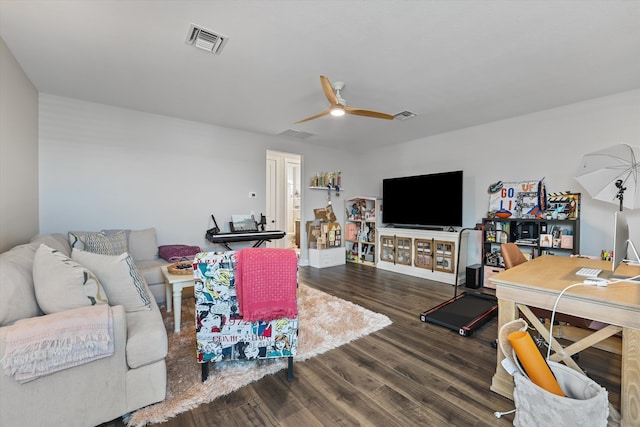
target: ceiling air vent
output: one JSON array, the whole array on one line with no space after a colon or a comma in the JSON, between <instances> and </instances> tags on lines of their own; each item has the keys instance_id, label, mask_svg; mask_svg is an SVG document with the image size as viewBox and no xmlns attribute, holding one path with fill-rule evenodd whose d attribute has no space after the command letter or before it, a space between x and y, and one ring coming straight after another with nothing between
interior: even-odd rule
<instances>
[{"instance_id":1,"label":"ceiling air vent","mask_svg":"<svg viewBox=\"0 0 640 427\"><path fill-rule=\"evenodd\" d=\"M187 36L186 43L215 54L220 54L222 50L228 41L228 37L203 28L191 23Z\"/></svg>"},{"instance_id":2,"label":"ceiling air vent","mask_svg":"<svg viewBox=\"0 0 640 427\"><path fill-rule=\"evenodd\" d=\"M306 132L289 129L279 134L279 135L286 136L298 139L306 139L314 135L315 134L308 133Z\"/></svg>"},{"instance_id":3,"label":"ceiling air vent","mask_svg":"<svg viewBox=\"0 0 640 427\"><path fill-rule=\"evenodd\" d=\"M415 113L408 111L404 111L394 115L395 118L399 120L406 120L412 118L416 116L416 113Z\"/></svg>"}]
</instances>

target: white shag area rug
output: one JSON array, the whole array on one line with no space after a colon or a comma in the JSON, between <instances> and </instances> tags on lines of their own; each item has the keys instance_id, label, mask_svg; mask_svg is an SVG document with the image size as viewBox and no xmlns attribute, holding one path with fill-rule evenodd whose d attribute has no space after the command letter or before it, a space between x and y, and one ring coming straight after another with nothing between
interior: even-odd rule
<instances>
[{"instance_id":1,"label":"white shag area rug","mask_svg":"<svg viewBox=\"0 0 640 427\"><path fill-rule=\"evenodd\" d=\"M195 322L189 320L194 318L194 305L185 300L180 333L173 333L173 315L163 312L168 333L169 351L166 361L168 381L166 400L138 410L131 414L127 421L130 427L138 427L163 422L179 414L232 392L252 382L285 369L287 365L287 358L255 362L226 362L210 366L208 379L203 383L201 379L201 365L196 361L195 340ZM299 340L298 353L294 360L294 364L318 355L390 325L391 321L387 316L373 312L350 302L299 283L298 296L299 324Z\"/></svg>"}]
</instances>

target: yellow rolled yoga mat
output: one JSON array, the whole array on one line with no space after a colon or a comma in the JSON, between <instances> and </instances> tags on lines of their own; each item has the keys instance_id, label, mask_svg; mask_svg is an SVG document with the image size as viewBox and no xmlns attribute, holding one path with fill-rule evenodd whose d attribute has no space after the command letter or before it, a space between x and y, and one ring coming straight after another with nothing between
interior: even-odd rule
<instances>
[{"instance_id":1,"label":"yellow rolled yoga mat","mask_svg":"<svg viewBox=\"0 0 640 427\"><path fill-rule=\"evenodd\" d=\"M552 372L537 348L529 333L522 331L516 331L509 334L507 338L509 342L515 351L519 361L527 374L533 383L553 394L564 397L565 395Z\"/></svg>"}]
</instances>

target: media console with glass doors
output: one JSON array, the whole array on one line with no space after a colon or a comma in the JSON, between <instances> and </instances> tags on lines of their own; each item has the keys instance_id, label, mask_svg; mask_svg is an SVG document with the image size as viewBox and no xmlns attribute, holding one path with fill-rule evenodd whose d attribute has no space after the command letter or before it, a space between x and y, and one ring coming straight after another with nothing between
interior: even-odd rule
<instances>
[{"instance_id":1,"label":"media console with glass doors","mask_svg":"<svg viewBox=\"0 0 640 427\"><path fill-rule=\"evenodd\" d=\"M378 257L377 268L424 278L431 280L452 284L456 284L456 273L458 277L458 284L463 284L465 280L465 272L468 234L463 233L459 246L458 242L460 233L456 232L439 231L416 229L394 228L382 228L377 231L378 239ZM464 268L458 268L459 264Z\"/></svg>"}]
</instances>

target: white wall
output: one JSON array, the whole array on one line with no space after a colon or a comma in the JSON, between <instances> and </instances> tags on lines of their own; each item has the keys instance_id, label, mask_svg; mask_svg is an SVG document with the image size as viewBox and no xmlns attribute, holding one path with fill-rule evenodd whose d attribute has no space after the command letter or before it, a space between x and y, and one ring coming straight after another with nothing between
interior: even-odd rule
<instances>
[{"instance_id":1,"label":"white wall","mask_svg":"<svg viewBox=\"0 0 640 427\"><path fill-rule=\"evenodd\" d=\"M38 93L23 71L2 39L0 39L0 252L22 243L28 242L38 231Z\"/></svg>"},{"instance_id":2,"label":"white wall","mask_svg":"<svg viewBox=\"0 0 640 427\"><path fill-rule=\"evenodd\" d=\"M221 228L227 231L231 215L254 212L256 216L265 211L265 169L267 149L301 154L303 158L303 190L307 187L308 178L318 170L339 169L345 170L355 163L348 154L320 148L298 140L271 137L167 117L45 94L40 95L40 233L117 228L157 228L159 244L194 244L204 248L212 245L204 240L204 231L212 226L210 213L214 213ZM312 217L313 208L326 205L324 195L306 190L303 194L304 211L302 220ZM257 192L257 197L250 200L248 192ZM306 250L300 257L306 259Z\"/></svg>"},{"instance_id":3,"label":"white wall","mask_svg":"<svg viewBox=\"0 0 640 427\"><path fill-rule=\"evenodd\" d=\"M266 149L302 154L303 222L313 218L313 209L327 205L327 191L308 190L309 179L317 172L341 170L345 190L332 200L339 223L344 221L343 204L346 198L361 195L381 196L381 178L462 169L465 173L465 198L464 227L471 227L486 215L488 200L487 187L493 182L545 179L548 191L574 191L583 193L581 253L598 254L602 248L611 248L613 218L617 205L591 200L573 177L583 154L621 142L640 146L640 94L638 90L474 127L356 155L322 148L310 142L266 136L44 94L40 98L40 232L50 232L86 229L157 227L160 244L183 243L207 246L202 233L211 226L209 214L213 212L220 223L229 221L232 214L264 211ZM632 236L640 243L640 212L628 212ZM249 190L258 193L257 199L248 199ZM303 232L302 246L306 246L306 236ZM304 249L301 258L306 261Z\"/></svg>"},{"instance_id":4,"label":"white wall","mask_svg":"<svg viewBox=\"0 0 640 427\"><path fill-rule=\"evenodd\" d=\"M613 229L613 215L618 205L593 200L574 178L583 155L619 143L640 146L640 90L636 90L465 129L368 152L362 162L367 164L371 175L363 184L363 191L380 195L382 178L464 169L464 227L471 227L485 217L488 205L487 186L498 181L516 181L545 179L547 192L572 191L582 193L581 238L581 253L600 255L601 248L612 249ZM638 247L640 243L640 209L627 212L632 237ZM424 196L417 194L413 205L417 207Z\"/></svg>"}]
</instances>

